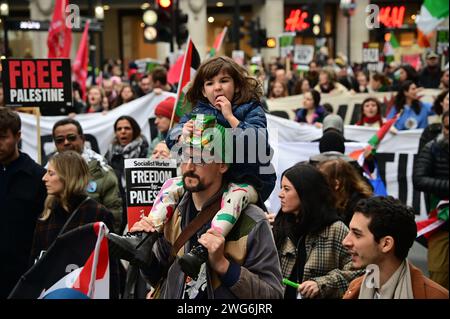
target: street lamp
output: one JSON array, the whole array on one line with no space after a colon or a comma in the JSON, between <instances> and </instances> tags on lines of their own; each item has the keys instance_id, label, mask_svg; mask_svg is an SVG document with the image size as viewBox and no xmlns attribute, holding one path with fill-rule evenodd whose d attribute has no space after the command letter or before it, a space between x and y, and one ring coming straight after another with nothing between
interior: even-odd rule
<instances>
[{"instance_id":1,"label":"street lamp","mask_svg":"<svg viewBox=\"0 0 450 319\"><path fill-rule=\"evenodd\" d=\"M97 5L95 8L95 15L96 19L100 21L104 20L104 9L102 5Z\"/></svg>"},{"instance_id":2,"label":"street lamp","mask_svg":"<svg viewBox=\"0 0 450 319\"><path fill-rule=\"evenodd\" d=\"M354 0L340 0L340 7L342 11L343 9L343 13L347 18L347 50L348 64L351 65L351 51L350 53L351 47L351 42L350 37L351 25L350 21L351 17L354 13L355 7L356 9L356 4Z\"/></svg>"},{"instance_id":3,"label":"street lamp","mask_svg":"<svg viewBox=\"0 0 450 319\"><path fill-rule=\"evenodd\" d=\"M104 8L100 0L95 7L94 10L95 18L101 23L104 19ZM99 33L100 56L100 68L104 67L103 66L104 56L104 51L103 40L104 42L103 35L103 25Z\"/></svg>"},{"instance_id":4,"label":"street lamp","mask_svg":"<svg viewBox=\"0 0 450 319\"><path fill-rule=\"evenodd\" d=\"M0 15L3 16L8 16L9 14L9 4L6 2L1 2L0 5Z\"/></svg>"},{"instance_id":5,"label":"street lamp","mask_svg":"<svg viewBox=\"0 0 450 319\"><path fill-rule=\"evenodd\" d=\"M7 1L2 1L0 4L0 15L2 19L3 23L4 40L3 55L4 56L8 57L8 53L9 49L8 44L8 29L7 19L9 15L9 5Z\"/></svg>"}]
</instances>

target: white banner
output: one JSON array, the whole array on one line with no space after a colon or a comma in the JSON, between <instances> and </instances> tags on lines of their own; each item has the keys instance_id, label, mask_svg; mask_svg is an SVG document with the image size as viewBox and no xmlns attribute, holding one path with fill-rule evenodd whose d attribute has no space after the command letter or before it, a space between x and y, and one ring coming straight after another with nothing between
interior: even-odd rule
<instances>
[{"instance_id":1,"label":"white banner","mask_svg":"<svg viewBox=\"0 0 450 319\"><path fill-rule=\"evenodd\" d=\"M412 130L408 131L402 131L395 135L388 133L380 145L377 154L378 163L382 176L385 177L387 190L389 194L412 206L421 213L421 219L426 216L422 198L419 193L413 191L412 180L412 175L414 156L417 152L420 135L423 130ZM274 116L268 115L268 126L271 146L274 150L273 162L278 176L286 169L299 161L308 160L310 156L319 153L318 144L309 142L322 136L322 130L308 125L302 125L293 121ZM100 113L90 114L80 114L75 117L81 124L87 139L93 143L97 143L101 154L105 154L110 143L114 137L113 123L120 115L129 115L135 118L141 127L143 133L150 141L150 131L148 119L154 117L154 109L157 104L168 96L175 94L163 93L159 95L150 94L126 104L105 114ZM39 151L48 154L56 150L51 135L53 124L64 117L41 117L41 136L42 150L37 149L37 128L35 115L21 113L22 125L22 150L30 155L33 159L37 160ZM377 129L345 125L345 138L362 143L366 143ZM279 190L279 181L270 199L271 211L278 212L279 204L277 197ZM351 144L346 144L347 153L361 146L361 144Z\"/></svg>"},{"instance_id":2,"label":"white banner","mask_svg":"<svg viewBox=\"0 0 450 319\"><path fill-rule=\"evenodd\" d=\"M150 130L148 118L154 118L154 110L157 104L169 96L175 96L175 94L164 92L158 95L152 93L123 105L104 114L102 113L80 114L76 115L75 119L80 122L88 143L94 150L98 150L104 156L110 143L114 137L114 124L117 118L123 115L128 115L132 117L137 121L141 128L142 134L150 141ZM41 150L38 149L37 140L37 118L32 114L19 113L22 121L22 143L21 150L29 155L36 161L38 161L38 152L42 151L42 165L46 162L46 156L56 150L52 137L52 130L54 123L61 119L66 118L65 116L40 116L40 123Z\"/></svg>"},{"instance_id":3,"label":"white banner","mask_svg":"<svg viewBox=\"0 0 450 319\"><path fill-rule=\"evenodd\" d=\"M420 136L423 130L411 130L409 131L401 131L396 135L388 133L382 141L377 150L377 158L381 176L385 178L387 193L399 199L421 212L417 219L424 219L426 215L424 203L421 194L413 190L412 176L414 156L417 152ZM321 137L322 130L312 126L301 124L268 114L268 122L270 143L274 150L273 163L278 177L276 186L267 204L272 212L277 212L279 208L278 194L280 187L279 183L282 172L298 162L308 160L311 155L315 155L319 153L318 143L311 143L311 141ZM365 145L370 138L376 133L377 129L358 126L346 125L344 132L345 138L361 143L346 143L346 155Z\"/></svg>"},{"instance_id":4,"label":"white banner","mask_svg":"<svg viewBox=\"0 0 450 319\"><path fill-rule=\"evenodd\" d=\"M353 94L349 92L338 94L321 94L321 104L328 103L332 105L334 112L340 115L344 120L344 124L351 124L359 120L359 109L355 110L355 106L359 105L368 97L375 97L381 102L383 102L385 97L389 101L397 92L369 93L363 93ZM270 111L282 111L286 112L290 119L294 120L295 116L295 110L303 106L303 95L295 95L286 97L273 99L267 99L267 104ZM433 89L424 89L418 94L422 96L421 101L426 102L433 102L435 97L439 95L441 91Z\"/></svg>"}]
</instances>

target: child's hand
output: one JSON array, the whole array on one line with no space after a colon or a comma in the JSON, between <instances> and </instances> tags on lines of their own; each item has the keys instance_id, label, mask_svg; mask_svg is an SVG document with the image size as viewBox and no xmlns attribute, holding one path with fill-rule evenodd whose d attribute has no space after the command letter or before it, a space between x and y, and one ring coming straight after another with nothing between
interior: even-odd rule
<instances>
[{"instance_id":1,"label":"child's hand","mask_svg":"<svg viewBox=\"0 0 450 319\"><path fill-rule=\"evenodd\" d=\"M267 212L266 213L266 217L268 220L271 226L271 228L275 220L276 215L275 213Z\"/></svg>"},{"instance_id":2,"label":"child's hand","mask_svg":"<svg viewBox=\"0 0 450 319\"><path fill-rule=\"evenodd\" d=\"M226 119L227 119L232 116L233 116L231 103L225 96L221 95L216 98L214 106L222 113L225 118Z\"/></svg>"},{"instance_id":3,"label":"child's hand","mask_svg":"<svg viewBox=\"0 0 450 319\"><path fill-rule=\"evenodd\" d=\"M142 231L147 232L152 232L156 231L155 227L153 224L152 220L147 216L148 217L143 216L142 219L135 223L131 229L130 228L130 232L138 232Z\"/></svg>"},{"instance_id":4,"label":"child's hand","mask_svg":"<svg viewBox=\"0 0 450 319\"><path fill-rule=\"evenodd\" d=\"M398 133L398 129L394 126L393 125L390 129L390 132L395 135L399 134Z\"/></svg>"},{"instance_id":5,"label":"child's hand","mask_svg":"<svg viewBox=\"0 0 450 319\"><path fill-rule=\"evenodd\" d=\"M182 135L184 138L188 138L188 137L192 136L194 127L194 120L190 120L184 124L182 131Z\"/></svg>"}]
</instances>

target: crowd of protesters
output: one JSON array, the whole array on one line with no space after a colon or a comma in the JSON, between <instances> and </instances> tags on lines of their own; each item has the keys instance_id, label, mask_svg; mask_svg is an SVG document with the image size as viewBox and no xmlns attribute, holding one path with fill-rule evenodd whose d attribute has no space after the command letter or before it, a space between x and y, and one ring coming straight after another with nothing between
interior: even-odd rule
<instances>
[{"instance_id":1,"label":"crowd of protesters","mask_svg":"<svg viewBox=\"0 0 450 319\"><path fill-rule=\"evenodd\" d=\"M361 65L349 66L343 56L334 59L321 57L311 62L307 72L296 72L279 59L256 66L254 75L228 57L216 57L203 62L186 96L195 107L193 113L174 119L180 124L169 130L176 99L168 97L155 107L157 135L149 142L134 118L127 115L119 117L112 126L111 142L105 155L98 154L86 147L83 130L75 115L81 113L107 112L152 92L176 92L176 87L167 82L167 68L160 66L145 74L138 74L134 64L129 65L128 78L122 74L121 65L114 62L107 65L99 82L87 89L85 100L78 85L74 84L74 106L69 118L54 123L52 135L56 149L44 169L19 149L21 119L12 109L0 108L0 205L15 214L4 214L2 226L0 252L5 259L0 268L1 283L0 298L6 298L22 274L40 258L62 232L94 221L104 221L112 234L111 241L123 250L112 263L110 298L174 298L193 299L216 298L448 298L448 204L449 182L448 66L441 71L438 55L430 51L424 56L425 66L419 71L408 65L388 64L383 72L368 73ZM391 196L376 196L373 186L363 175L364 168L346 155L343 119L333 113L333 107L320 102L323 94L396 92L394 103L383 115L382 103L372 96L363 101L356 125L379 128L389 119L397 117L391 132L423 128L418 157L414 165L413 180L415 190L425 192L428 212L436 209L440 202L447 200L447 214L442 225L428 240L428 260L430 279L405 260L417 234L413 211ZM296 122L321 128L324 134L318 141L321 155L311 157L309 163L298 163L282 173L279 194L281 209L277 214L267 211L264 201L274 189L276 174L263 176L256 173L263 163L225 164L216 158L211 162L193 162L193 118L198 114L214 115L219 129L267 130L267 100L303 94L303 106L294 106ZM189 149L180 166L181 175L163 187L159 196L162 206L154 206L162 211L150 213L127 231L124 160L132 158L166 159L172 156L170 149L179 142ZM371 275L363 269L374 264L380 269L380 286L375 287L363 284ZM433 104L421 101L420 91L423 87L441 90ZM198 258L203 261L195 273L185 269ZM196 216L207 216L201 225L192 226ZM145 248L144 260L129 258ZM375 159L366 153L370 172ZM438 115L438 122L428 122L429 115ZM128 271L117 258L129 261ZM269 148L267 134L263 142L265 150ZM0 86L0 107L4 101ZM137 290L130 294L131 282ZM292 283L283 286L283 278Z\"/></svg>"}]
</instances>

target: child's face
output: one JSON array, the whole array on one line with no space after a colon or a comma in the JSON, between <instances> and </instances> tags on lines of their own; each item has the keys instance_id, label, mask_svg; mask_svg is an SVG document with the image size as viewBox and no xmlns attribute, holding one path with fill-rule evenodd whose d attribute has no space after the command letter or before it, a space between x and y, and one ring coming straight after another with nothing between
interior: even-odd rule
<instances>
[{"instance_id":1,"label":"child's face","mask_svg":"<svg viewBox=\"0 0 450 319\"><path fill-rule=\"evenodd\" d=\"M203 87L203 94L213 106L216 104L216 99L221 96L225 96L231 103L234 97L235 89L235 84L233 78L223 71L219 71L221 72L215 76L211 79L205 81Z\"/></svg>"}]
</instances>

